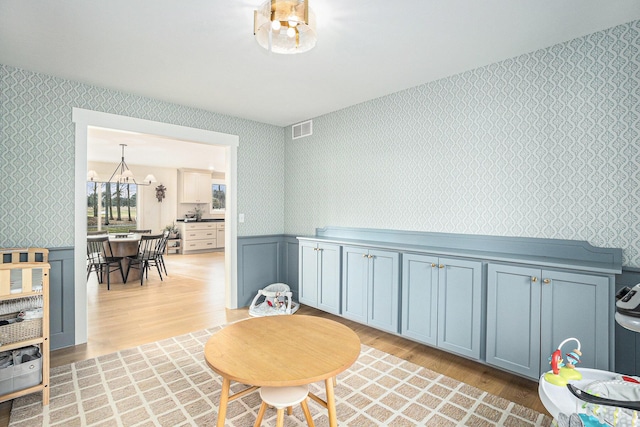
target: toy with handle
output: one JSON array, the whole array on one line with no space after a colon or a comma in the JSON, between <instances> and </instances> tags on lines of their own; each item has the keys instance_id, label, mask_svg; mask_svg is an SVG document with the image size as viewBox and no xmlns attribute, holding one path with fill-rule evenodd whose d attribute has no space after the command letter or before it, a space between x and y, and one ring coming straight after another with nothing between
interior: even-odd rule
<instances>
[{"instance_id":1,"label":"toy with handle","mask_svg":"<svg viewBox=\"0 0 640 427\"><path fill-rule=\"evenodd\" d=\"M573 338L568 338L561 342L557 349L553 352L550 358L550 363L552 370L544 375L544 379L548 382L555 385L562 386L567 385L569 380L578 380L582 379L582 375L575 367L576 364L580 362L581 350L581 345L579 339L571 337ZM562 358L562 346L570 341L576 341L577 344L577 348L566 354L567 362L565 363Z\"/></svg>"}]
</instances>

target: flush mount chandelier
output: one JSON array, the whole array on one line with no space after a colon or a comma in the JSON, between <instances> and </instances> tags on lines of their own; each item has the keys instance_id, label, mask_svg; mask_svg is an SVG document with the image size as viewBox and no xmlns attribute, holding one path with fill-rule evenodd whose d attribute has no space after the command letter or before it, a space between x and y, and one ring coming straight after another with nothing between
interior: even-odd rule
<instances>
[{"instance_id":1,"label":"flush mount chandelier","mask_svg":"<svg viewBox=\"0 0 640 427\"><path fill-rule=\"evenodd\" d=\"M313 48L316 44L317 38L315 20L315 16L308 6L308 0L268 0L260 6L258 10L254 10L254 34L258 43L264 48L275 53L288 54L303 53Z\"/></svg>"}]
</instances>

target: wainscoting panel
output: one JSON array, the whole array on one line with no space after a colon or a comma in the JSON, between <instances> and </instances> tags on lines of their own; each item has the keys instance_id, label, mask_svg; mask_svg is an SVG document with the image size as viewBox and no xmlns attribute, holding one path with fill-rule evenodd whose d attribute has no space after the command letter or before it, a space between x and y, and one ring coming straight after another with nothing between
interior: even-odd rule
<instances>
[{"instance_id":1,"label":"wainscoting panel","mask_svg":"<svg viewBox=\"0 0 640 427\"><path fill-rule=\"evenodd\" d=\"M71 246L64 248L49 248L50 280L50 349L53 350L75 345L75 315L74 260L74 250Z\"/></svg>"},{"instance_id":2,"label":"wainscoting panel","mask_svg":"<svg viewBox=\"0 0 640 427\"><path fill-rule=\"evenodd\" d=\"M238 237L238 307L245 307L250 305L257 292L272 283L286 283L290 287L297 302L298 284L297 240L294 236L274 235L256 236Z\"/></svg>"},{"instance_id":3,"label":"wainscoting panel","mask_svg":"<svg viewBox=\"0 0 640 427\"><path fill-rule=\"evenodd\" d=\"M294 295L294 299L298 301L298 241L295 236L285 236L283 248L284 253L282 258L284 263L283 272L285 275L283 282L289 285Z\"/></svg>"}]
</instances>

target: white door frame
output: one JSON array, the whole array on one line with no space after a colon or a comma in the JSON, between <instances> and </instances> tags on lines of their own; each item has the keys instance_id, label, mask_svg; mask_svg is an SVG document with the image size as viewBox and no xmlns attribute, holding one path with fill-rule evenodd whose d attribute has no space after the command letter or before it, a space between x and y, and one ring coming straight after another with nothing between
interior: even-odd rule
<instances>
[{"instance_id":1,"label":"white door frame","mask_svg":"<svg viewBox=\"0 0 640 427\"><path fill-rule=\"evenodd\" d=\"M75 319L75 345L87 342L88 330L88 319L86 277L86 236L87 224L86 207L87 143L88 127L92 126L157 135L193 142L215 145L224 147L227 161L225 177L227 186L225 220L225 304L227 308L237 308L237 150L239 143L239 136L217 132L112 114L73 107L72 120L75 124L75 207L74 211L75 233L74 243Z\"/></svg>"}]
</instances>

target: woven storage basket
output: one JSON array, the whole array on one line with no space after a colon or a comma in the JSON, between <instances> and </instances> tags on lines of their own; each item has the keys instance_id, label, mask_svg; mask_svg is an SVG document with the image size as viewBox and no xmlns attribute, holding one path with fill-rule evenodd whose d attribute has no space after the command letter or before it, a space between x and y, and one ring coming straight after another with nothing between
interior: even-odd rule
<instances>
[{"instance_id":1,"label":"woven storage basket","mask_svg":"<svg viewBox=\"0 0 640 427\"><path fill-rule=\"evenodd\" d=\"M42 336L42 318L37 319L25 320L21 322L17 322L6 325L0 326L0 345L10 344L15 342L37 338ZM6 320L17 317L18 313L12 313L14 314L1 315L0 320Z\"/></svg>"}]
</instances>

